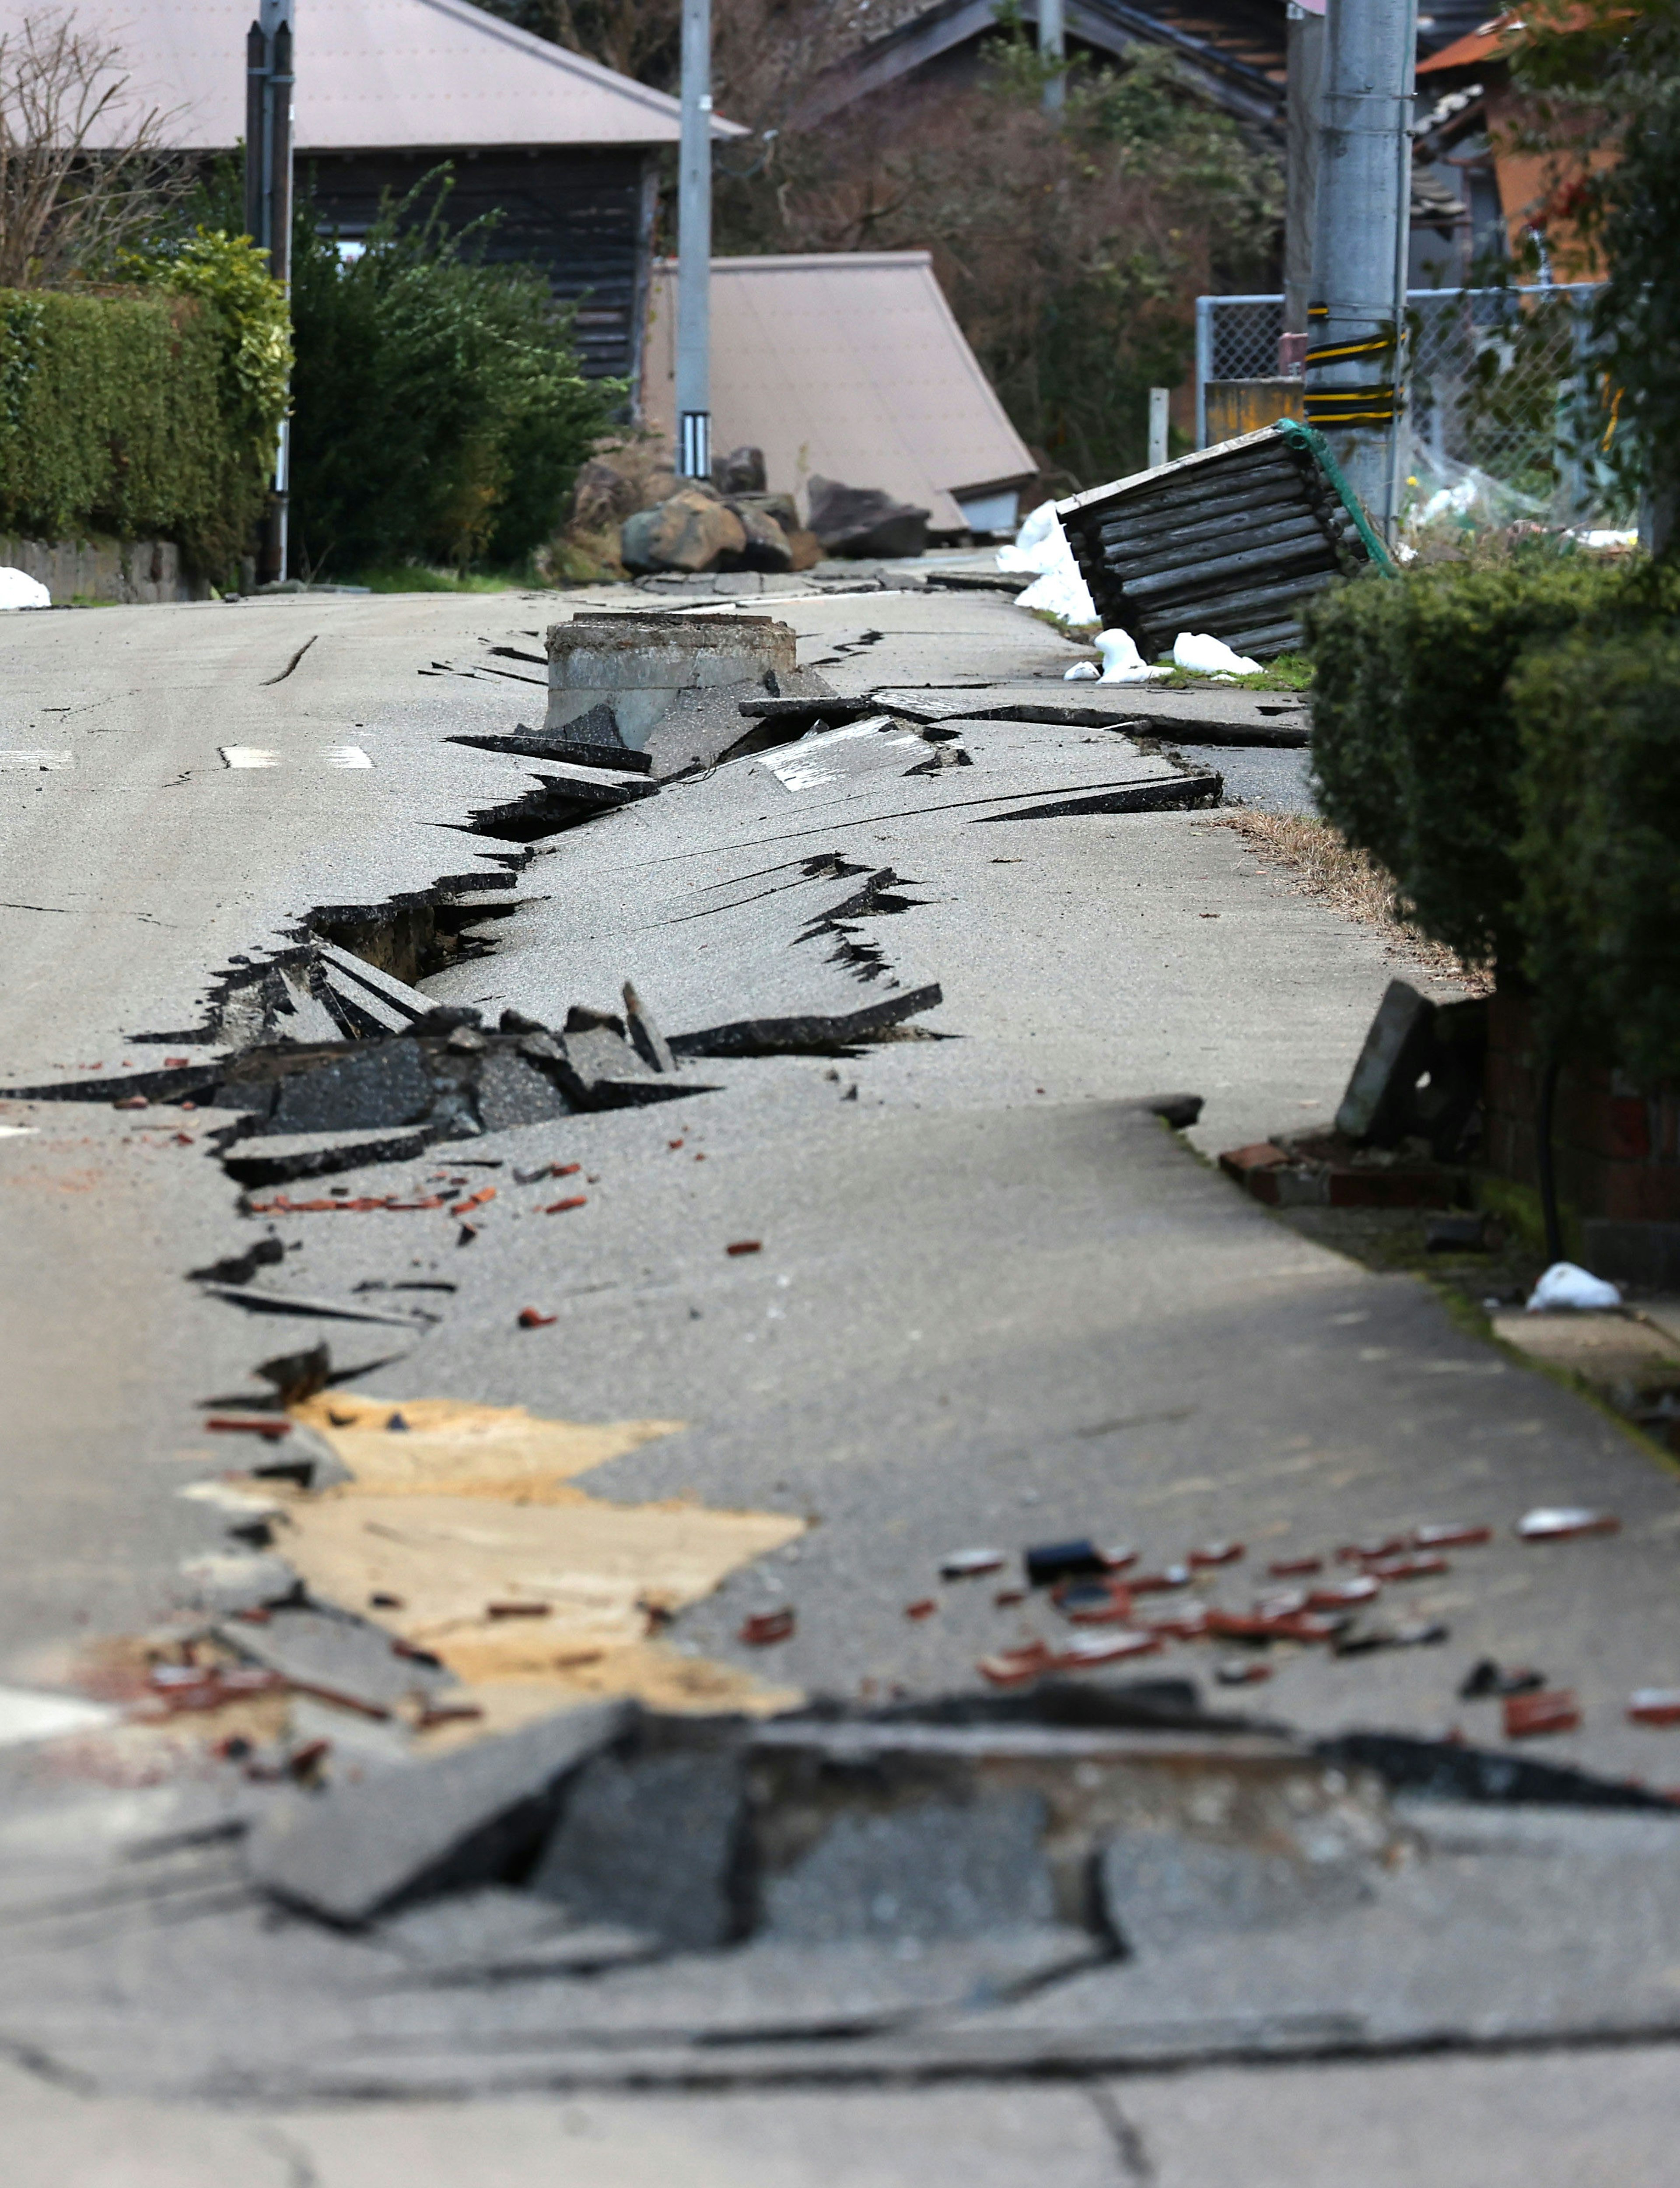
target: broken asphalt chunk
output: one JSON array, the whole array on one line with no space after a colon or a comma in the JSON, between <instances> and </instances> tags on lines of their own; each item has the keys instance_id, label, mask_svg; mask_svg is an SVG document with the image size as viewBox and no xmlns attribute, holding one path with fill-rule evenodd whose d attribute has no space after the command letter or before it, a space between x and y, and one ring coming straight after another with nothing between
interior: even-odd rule
<instances>
[{"instance_id":1,"label":"broken asphalt chunk","mask_svg":"<svg viewBox=\"0 0 1680 2188\"><path fill-rule=\"evenodd\" d=\"M1029 1587L1050 1587L1061 1581L1104 1576L1111 1570L1106 1554L1090 1537L1075 1539L1029 1548L1023 1555L1026 1581Z\"/></svg>"},{"instance_id":2,"label":"broken asphalt chunk","mask_svg":"<svg viewBox=\"0 0 1680 2188\"><path fill-rule=\"evenodd\" d=\"M1451 1638L1450 1628L1440 1621L1419 1619L1391 1623L1373 1624L1356 1623L1340 1628L1331 1639L1332 1655L1342 1657L1373 1653L1382 1649L1444 1644Z\"/></svg>"},{"instance_id":3,"label":"broken asphalt chunk","mask_svg":"<svg viewBox=\"0 0 1680 2188\"><path fill-rule=\"evenodd\" d=\"M450 1675L432 1663L394 1653L390 1636L381 1628L343 1613L296 1604L278 1609L260 1626L237 1621L217 1628L218 1639L242 1656L278 1675L296 1691L369 1715L386 1717L411 1697L428 1699L456 1684Z\"/></svg>"},{"instance_id":4,"label":"broken asphalt chunk","mask_svg":"<svg viewBox=\"0 0 1680 2188\"><path fill-rule=\"evenodd\" d=\"M1146 1097L1142 1106L1151 1114L1159 1118L1175 1131L1187 1130L1197 1124L1204 1104L1204 1097L1186 1093L1171 1093Z\"/></svg>"},{"instance_id":5,"label":"broken asphalt chunk","mask_svg":"<svg viewBox=\"0 0 1680 2188\"><path fill-rule=\"evenodd\" d=\"M255 1285L234 1286L211 1283L205 1285L206 1292L253 1311L360 1322L413 1330L437 1321L439 1317L418 1306L403 1314L386 1313L347 1302L313 1295L287 1293Z\"/></svg>"},{"instance_id":6,"label":"broken asphalt chunk","mask_svg":"<svg viewBox=\"0 0 1680 2188\"><path fill-rule=\"evenodd\" d=\"M437 1759L333 1783L323 1794L288 1796L263 1813L245 1842L245 1861L252 1882L277 1899L341 1926L359 1926L386 1910L452 1889L506 1881L527 1863L553 1827L565 1782L583 1762L617 1738L631 1719L629 1705L608 1702L567 1711L505 1736L488 1739Z\"/></svg>"},{"instance_id":7,"label":"broken asphalt chunk","mask_svg":"<svg viewBox=\"0 0 1680 2188\"><path fill-rule=\"evenodd\" d=\"M616 1923L657 1937L668 1949L695 1951L721 1948L747 1935L753 1912L742 1870L747 1790L741 1757L747 1730L744 1720L642 1717L612 1749L588 1759L568 1789L561 1813L531 1877L530 1891L594 1921Z\"/></svg>"},{"instance_id":8,"label":"broken asphalt chunk","mask_svg":"<svg viewBox=\"0 0 1680 2188\"><path fill-rule=\"evenodd\" d=\"M626 1029L629 1040L642 1061L656 1073L668 1074L676 1070L676 1062L671 1050L632 984L627 981L623 988Z\"/></svg>"},{"instance_id":9,"label":"broken asphalt chunk","mask_svg":"<svg viewBox=\"0 0 1680 2188\"><path fill-rule=\"evenodd\" d=\"M1465 1700L1526 1694L1543 1689L1547 1683L1544 1673L1527 1668L1507 1668L1491 1658L1480 1659L1463 1679L1457 1690L1459 1698Z\"/></svg>"},{"instance_id":10,"label":"broken asphalt chunk","mask_svg":"<svg viewBox=\"0 0 1680 2188\"><path fill-rule=\"evenodd\" d=\"M190 1279L234 1286L249 1283L262 1267L278 1265L285 1257L285 1247L279 1238L264 1237L242 1252L189 1272Z\"/></svg>"},{"instance_id":11,"label":"broken asphalt chunk","mask_svg":"<svg viewBox=\"0 0 1680 2188\"><path fill-rule=\"evenodd\" d=\"M1542 1762L1497 1750L1478 1749L1455 1739L1429 1739L1393 1733L1342 1734L1315 1744L1320 1758L1345 1768L1370 1770L1382 1778L1393 1793L1447 1801L1530 1803L1642 1810L1660 1813L1680 1824L1680 1808L1666 1796L1624 1780L1610 1780L1569 1766Z\"/></svg>"},{"instance_id":12,"label":"broken asphalt chunk","mask_svg":"<svg viewBox=\"0 0 1680 2188\"><path fill-rule=\"evenodd\" d=\"M282 1407L298 1405L326 1388L333 1379L330 1348L324 1340L308 1350L278 1356L258 1364L253 1372L273 1387Z\"/></svg>"},{"instance_id":13,"label":"broken asphalt chunk","mask_svg":"<svg viewBox=\"0 0 1680 2188\"><path fill-rule=\"evenodd\" d=\"M405 1032L432 1008L431 1000L367 961L319 936L310 938L316 967L311 984L343 1032L351 1038Z\"/></svg>"},{"instance_id":14,"label":"broken asphalt chunk","mask_svg":"<svg viewBox=\"0 0 1680 2188\"><path fill-rule=\"evenodd\" d=\"M669 1045L675 1057L700 1056L721 1057L786 1054L842 1055L860 1046L888 1036L904 1022L939 1005L944 1000L941 986L935 983L887 997L851 1012L738 1021L673 1037Z\"/></svg>"}]
</instances>

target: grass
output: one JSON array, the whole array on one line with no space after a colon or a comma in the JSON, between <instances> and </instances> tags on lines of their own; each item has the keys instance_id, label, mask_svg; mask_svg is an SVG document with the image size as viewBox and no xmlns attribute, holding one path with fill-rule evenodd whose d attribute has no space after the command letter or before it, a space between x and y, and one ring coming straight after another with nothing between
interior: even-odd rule
<instances>
[{"instance_id":1,"label":"grass","mask_svg":"<svg viewBox=\"0 0 1680 2188\"><path fill-rule=\"evenodd\" d=\"M1299 692L1311 688L1313 671L1309 657L1299 653L1278 656L1257 674L1215 677L1178 668L1164 655L1157 665L1170 668L1170 674L1156 680L1150 688L1159 690L1242 690ZM1102 624L1072 624L1047 610L1033 609L1027 612L1074 646L1093 648Z\"/></svg>"},{"instance_id":2,"label":"grass","mask_svg":"<svg viewBox=\"0 0 1680 2188\"><path fill-rule=\"evenodd\" d=\"M1181 689L1225 689L1268 691L1301 691L1311 688L1312 666L1307 657L1297 654L1278 656L1258 674L1221 678L1216 682L1209 676L1175 668L1170 676L1161 680L1154 688L1165 690Z\"/></svg>"},{"instance_id":3,"label":"grass","mask_svg":"<svg viewBox=\"0 0 1680 2188\"><path fill-rule=\"evenodd\" d=\"M1395 953L1405 956L1436 978L1457 984L1476 994L1491 992L1491 974L1484 969L1467 966L1454 952L1429 939L1396 914L1393 879L1369 854L1350 847L1337 830L1316 815L1237 809L1224 810L1204 825L1230 827L1262 862L1280 871L1290 888L1380 932Z\"/></svg>"},{"instance_id":4,"label":"grass","mask_svg":"<svg viewBox=\"0 0 1680 2188\"><path fill-rule=\"evenodd\" d=\"M530 589L537 583L528 572L469 572L414 565L406 565L384 569L354 572L344 582L363 584L375 594L428 593L488 594L515 589Z\"/></svg>"}]
</instances>

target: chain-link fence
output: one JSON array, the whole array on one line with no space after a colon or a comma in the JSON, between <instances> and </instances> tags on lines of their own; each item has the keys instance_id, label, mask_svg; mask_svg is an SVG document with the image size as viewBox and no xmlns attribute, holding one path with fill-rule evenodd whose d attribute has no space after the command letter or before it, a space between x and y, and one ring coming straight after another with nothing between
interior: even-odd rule
<instances>
[{"instance_id":1,"label":"chain-link fence","mask_svg":"<svg viewBox=\"0 0 1680 2188\"><path fill-rule=\"evenodd\" d=\"M1583 517L1604 508L1610 487L1596 458L1609 422L1591 352L1590 324L1593 284L1538 287L1491 287L1409 291L1404 381L1411 467L1420 473L1420 491L1474 471L1539 510ZM1198 297L1197 306L1197 445L1206 446L1208 383L1277 375L1283 300L1276 295Z\"/></svg>"}]
</instances>

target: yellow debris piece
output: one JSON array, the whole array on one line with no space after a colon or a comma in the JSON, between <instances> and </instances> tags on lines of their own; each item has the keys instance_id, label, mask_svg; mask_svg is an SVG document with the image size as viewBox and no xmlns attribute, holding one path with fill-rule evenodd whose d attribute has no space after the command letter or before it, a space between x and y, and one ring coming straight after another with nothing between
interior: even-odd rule
<instances>
[{"instance_id":1,"label":"yellow debris piece","mask_svg":"<svg viewBox=\"0 0 1680 2188\"><path fill-rule=\"evenodd\" d=\"M588 1494L570 1478L685 1424L665 1421L579 1424L536 1418L524 1408L324 1395L292 1408L293 1416L323 1434L355 1476L353 1482L285 1497L274 1522L277 1547L315 1597L338 1603L445 1662L486 1711L480 1731L505 1728L564 1698L633 1695L657 1709L765 1713L796 1705L800 1695L675 1649L656 1637L667 1617L710 1593L731 1571L797 1538L806 1522L789 1514L708 1509L689 1499L623 1505ZM448 1743L475 1734L465 1725L435 1736Z\"/></svg>"},{"instance_id":2,"label":"yellow debris piece","mask_svg":"<svg viewBox=\"0 0 1680 2188\"><path fill-rule=\"evenodd\" d=\"M323 1435L356 1477L357 1488L385 1495L428 1494L544 1499L576 1475L685 1427L679 1421L646 1420L586 1424L533 1418L524 1407L497 1407L440 1399L397 1401L324 1393L291 1408L292 1417ZM386 1425L395 1415L407 1425L393 1430Z\"/></svg>"}]
</instances>

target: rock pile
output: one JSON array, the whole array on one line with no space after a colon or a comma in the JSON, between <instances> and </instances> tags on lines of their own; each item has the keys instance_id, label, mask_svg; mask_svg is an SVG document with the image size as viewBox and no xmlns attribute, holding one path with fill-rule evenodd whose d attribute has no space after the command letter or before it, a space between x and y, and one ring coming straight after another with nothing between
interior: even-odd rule
<instances>
[{"instance_id":1,"label":"rock pile","mask_svg":"<svg viewBox=\"0 0 1680 2188\"><path fill-rule=\"evenodd\" d=\"M919 555L925 549L929 512L896 501L878 489L851 487L814 475L809 484L810 523L803 523L792 494L769 491L763 450L745 446L715 461L710 480L679 478L671 469L665 443L645 436L597 453L579 471L564 544L601 564L637 575L663 571L691 573L745 571L778 573L809 570L826 556Z\"/></svg>"}]
</instances>

